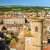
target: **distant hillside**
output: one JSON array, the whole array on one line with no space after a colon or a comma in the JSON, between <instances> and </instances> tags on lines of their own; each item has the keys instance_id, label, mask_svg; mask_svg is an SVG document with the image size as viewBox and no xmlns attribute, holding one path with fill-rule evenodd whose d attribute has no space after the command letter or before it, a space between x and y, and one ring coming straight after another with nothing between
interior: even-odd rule
<instances>
[{"instance_id":1,"label":"distant hillside","mask_svg":"<svg viewBox=\"0 0 50 50\"><path fill-rule=\"evenodd\" d=\"M0 6L0 10L1 12L8 11L37 11L46 10L50 10L50 7L46 7L34 6L24 6L12 5L8 6L10 5L5 5L7 6Z\"/></svg>"}]
</instances>

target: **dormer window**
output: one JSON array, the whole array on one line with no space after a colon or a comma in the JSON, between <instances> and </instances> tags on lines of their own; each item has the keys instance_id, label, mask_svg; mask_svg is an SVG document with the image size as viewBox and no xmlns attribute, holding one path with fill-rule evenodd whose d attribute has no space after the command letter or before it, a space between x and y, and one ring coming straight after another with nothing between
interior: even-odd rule
<instances>
[{"instance_id":1,"label":"dormer window","mask_svg":"<svg viewBox=\"0 0 50 50\"><path fill-rule=\"evenodd\" d=\"M35 30L35 32L38 32L38 27L36 25Z\"/></svg>"}]
</instances>

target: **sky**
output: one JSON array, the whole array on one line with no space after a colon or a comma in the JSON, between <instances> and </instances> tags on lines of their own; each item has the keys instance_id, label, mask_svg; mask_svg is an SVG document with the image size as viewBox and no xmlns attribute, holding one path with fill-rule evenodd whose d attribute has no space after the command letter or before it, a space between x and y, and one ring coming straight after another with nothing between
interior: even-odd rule
<instances>
[{"instance_id":1,"label":"sky","mask_svg":"<svg viewBox=\"0 0 50 50\"><path fill-rule=\"evenodd\" d=\"M16 5L29 6L45 6L50 7L50 0L0 0L0 5Z\"/></svg>"}]
</instances>

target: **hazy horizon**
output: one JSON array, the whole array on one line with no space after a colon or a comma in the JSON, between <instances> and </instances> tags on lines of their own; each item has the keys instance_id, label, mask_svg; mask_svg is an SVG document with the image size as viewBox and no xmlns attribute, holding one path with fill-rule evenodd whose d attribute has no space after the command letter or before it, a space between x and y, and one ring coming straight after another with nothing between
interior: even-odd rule
<instances>
[{"instance_id":1,"label":"hazy horizon","mask_svg":"<svg viewBox=\"0 0 50 50\"><path fill-rule=\"evenodd\" d=\"M0 6L10 5L14 5L27 6L41 6L50 7L50 0L0 0Z\"/></svg>"}]
</instances>

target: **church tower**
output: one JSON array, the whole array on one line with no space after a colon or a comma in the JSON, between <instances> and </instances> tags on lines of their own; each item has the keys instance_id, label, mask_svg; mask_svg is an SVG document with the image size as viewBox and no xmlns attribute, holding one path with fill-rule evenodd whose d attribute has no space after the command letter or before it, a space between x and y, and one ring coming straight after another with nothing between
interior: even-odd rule
<instances>
[{"instance_id":1,"label":"church tower","mask_svg":"<svg viewBox=\"0 0 50 50\"><path fill-rule=\"evenodd\" d=\"M42 39L43 29L42 31L43 27L43 21L41 20L32 20L31 22L30 20L31 31L31 35L33 36L29 37L25 37L25 50L41 50L42 48Z\"/></svg>"}]
</instances>

